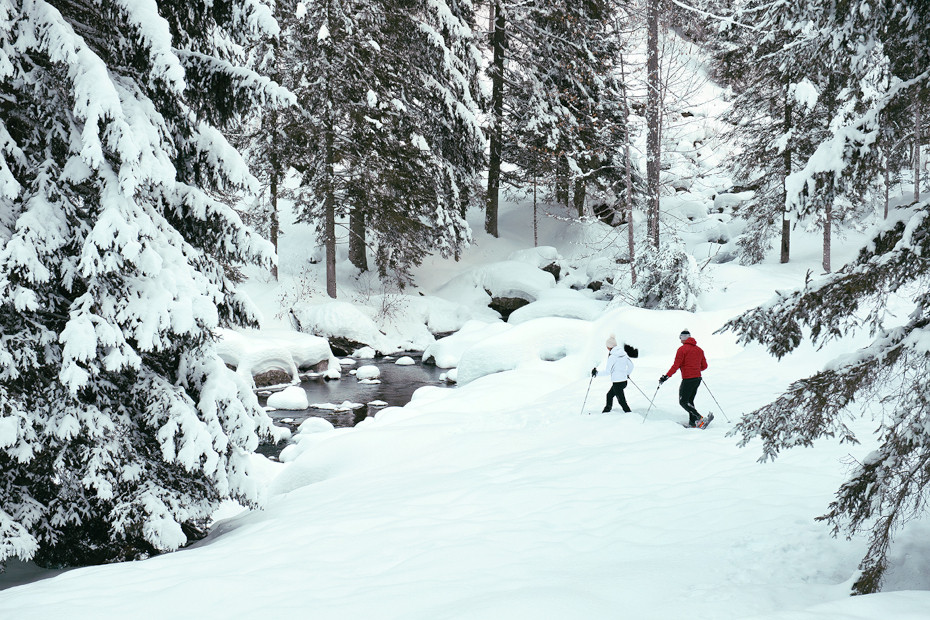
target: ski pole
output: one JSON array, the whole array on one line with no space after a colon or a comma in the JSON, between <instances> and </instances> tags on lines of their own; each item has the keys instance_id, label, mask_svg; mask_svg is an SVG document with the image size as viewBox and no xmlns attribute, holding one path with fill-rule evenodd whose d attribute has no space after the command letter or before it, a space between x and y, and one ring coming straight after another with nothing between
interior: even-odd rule
<instances>
[{"instance_id":1,"label":"ski pole","mask_svg":"<svg viewBox=\"0 0 930 620\"><path fill-rule=\"evenodd\" d=\"M650 400L650 405L645 415L644 414L643 423L644 423L649 414L654 403L654 400L661 386L661 382L657 387L653 397L651 401Z\"/></svg>"},{"instance_id":2,"label":"ski pole","mask_svg":"<svg viewBox=\"0 0 930 620\"><path fill-rule=\"evenodd\" d=\"M732 423L726 415L719 403L708 386L705 380L702 380L702 383L709 393L716 404L717 404L718 408L724 416L728 423Z\"/></svg>"},{"instance_id":3,"label":"ski pole","mask_svg":"<svg viewBox=\"0 0 930 620\"><path fill-rule=\"evenodd\" d=\"M583 414L586 403L586 402L590 389L594 377L592 376L589 381L588 387L585 395L581 411L580 413Z\"/></svg>"},{"instance_id":4,"label":"ski pole","mask_svg":"<svg viewBox=\"0 0 930 620\"><path fill-rule=\"evenodd\" d=\"M648 401L650 399L649 398L637 384L629 377L628 376L628 380ZM650 401L650 405L652 405L652 401Z\"/></svg>"}]
</instances>

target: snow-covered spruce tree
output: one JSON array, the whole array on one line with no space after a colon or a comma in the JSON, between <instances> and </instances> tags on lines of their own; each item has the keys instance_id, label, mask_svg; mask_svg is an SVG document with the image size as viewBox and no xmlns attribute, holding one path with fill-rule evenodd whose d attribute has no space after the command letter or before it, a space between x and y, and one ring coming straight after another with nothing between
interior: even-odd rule
<instances>
[{"instance_id":1,"label":"snow-covered spruce tree","mask_svg":"<svg viewBox=\"0 0 930 620\"><path fill-rule=\"evenodd\" d=\"M757 69L763 69L760 82L770 90L781 83L786 100L780 112L784 119L779 137L759 150L757 161L766 162L764 148L775 146L785 159L784 208L803 216L813 207L819 207L816 216L824 220L825 208L836 204L828 196L855 206L859 198L879 185L879 173L884 174L886 163L894 160L888 151L900 145L906 136L894 136L897 127L911 129L911 124L896 118L910 107L902 103L926 93L928 52L925 45L930 7L921 2L850 2L838 4L827 0L803 3L786 2L764 3L766 11L760 11L753 0L740 18L756 24L763 35L751 58ZM766 98L749 91L740 100L757 97L756 111L737 102L734 109L745 117L765 118ZM787 250L783 243L782 261L787 261Z\"/></svg>"},{"instance_id":2,"label":"snow-covered spruce tree","mask_svg":"<svg viewBox=\"0 0 930 620\"><path fill-rule=\"evenodd\" d=\"M269 240L277 251L281 231L279 201L291 195L283 181L289 169L291 154L305 147L299 138L300 131L295 131L298 114L293 104L285 107L265 106L242 117L231 137L233 143L247 161L260 186L251 203L245 203L239 208L242 219ZM275 18L280 28L276 35L257 40L246 52L247 65L282 86L290 73L289 64L294 59L287 49L289 37L296 15L297 0L277 0L274 4ZM279 276L276 263L272 268L273 277Z\"/></svg>"},{"instance_id":3,"label":"snow-covered spruce tree","mask_svg":"<svg viewBox=\"0 0 930 620\"><path fill-rule=\"evenodd\" d=\"M930 369L930 202L892 214L896 217L851 264L798 292L783 295L728 322L723 329L738 332L740 342L759 341L779 358L797 348L807 329L815 343L841 338L853 330L866 327L876 336L871 344L858 352L833 362L822 371L792 384L786 393L772 403L744 416L732 432L742 435L742 446L757 437L762 440L763 460L775 458L782 449L811 445L820 437L839 437L841 441L858 441L846 423L852 403L869 399L883 403L883 412L877 432L880 445L853 472L841 486L823 519L832 524L834 534L869 532L870 544L853 589L858 594L878 591L887 565L887 553L895 532L912 517L924 513L930 493L930 409L925 383ZM887 296L896 293L910 295L916 290L915 308L904 325L883 329Z\"/></svg>"},{"instance_id":4,"label":"snow-covered spruce tree","mask_svg":"<svg viewBox=\"0 0 930 620\"><path fill-rule=\"evenodd\" d=\"M569 194L579 216L583 215L588 188L603 194L608 188L615 197L625 194L625 141L626 123L622 110L622 89L618 64L621 41L617 26L617 3L610 0L587 0L583 2L537 2L513 8L508 48L509 56L505 118L504 160L517 167L506 176L509 182L523 185L534 179L551 187L562 186L561 199L566 200Z\"/></svg>"},{"instance_id":5,"label":"snow-covered spruce tree","mask_svg":"<svg viewBox=\"0 0 930 620\"><path fill-rule=\"evenodd\" d=\"M737 241L741 260L749 265L761 261L771 248L774 238L780 237L781 262L789 262L791 229L799 217L797 211L812 212L806 194L799 196L795 210L787 202L785 179L808 159L827 130L828 116L820 96L823 84L829 81L829 66L818 62L812 45L795 52L800 37L806 37L808 33L799 33L791 25L804 8L796 3L781 3L761 12L759 0L750 0L737 6L732 15L741 25L732 24L718 34L734 52L722 57L729 63L725 70L738 81L738 94L725 118L734 126L733 138L743 147L733 163L735 175L739 182L755 192L755 196L737 211L746 222L746 229Z\"/></svg>"},{"instance_id":6,"label":"snow-covered spruce tree","mask_svg":"<svg viewBox=\"0 0 930 620\"><path fill-rule=\"evenodd\" d=\"M237 294L225 268L245 262L272 263L271 246L243 226L228 199L255 182L219 129L241 109L277 98L270 82L238 65L240 45L277 28L268 10L249 0L222 3L19 0L0 4L0 480L0 562L13 557L55 565L107 562L176 549L187 541L187 525L208 517L222 499L231 497L251 506L260 498L246 458L262 436L275 431L252 393L215 354L213 328L252 321L249 303Z\"/></svg>"},{"instance_id":7,"label":"snow-covered spruce tree","mask_svg":"<svg viewBox=\"0 0 930 620\"><path fill-rule=\"evenodd\" d=\"M454 256L470 237L463 213L473 197L483 156L483 139L477 119L477 63L470 5L458 2L429 2L421 0L330 0L302 5L291 42L295 51L293 88L298 97L308 149L294 165L304 175L299 199L301 220L318 225L327 244L327 288L334 297L336 217L351 216L350 232L358 243L360 236L371 231L379 273L405 285L410 270L431 250Z\"/></svg>"}]
</instances>

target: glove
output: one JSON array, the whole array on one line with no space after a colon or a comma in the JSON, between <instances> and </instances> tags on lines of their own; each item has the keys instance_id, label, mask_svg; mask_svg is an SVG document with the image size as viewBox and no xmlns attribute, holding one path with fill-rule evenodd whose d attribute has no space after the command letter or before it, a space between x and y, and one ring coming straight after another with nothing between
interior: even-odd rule
<instances>
[{"instance_id":1,"label":"glove","mask_svg":"<svg viewBox=\"0 0 930 620\"><path fill-rule=\"evenodd\" d=\"M596 377L598 372L596 367L592 369L591 374L591 378Z\"/></svg>"},{"instance_id":2,"label":"glove","mask_svg":"<svg viewBox=\"0 0 930 620\"><path fill-rule=\"evenodd\" d=\"M660 386L662 384L670 378L666 375L664 374L659 378L659 382Z\"/></svg>"}]
</instances>

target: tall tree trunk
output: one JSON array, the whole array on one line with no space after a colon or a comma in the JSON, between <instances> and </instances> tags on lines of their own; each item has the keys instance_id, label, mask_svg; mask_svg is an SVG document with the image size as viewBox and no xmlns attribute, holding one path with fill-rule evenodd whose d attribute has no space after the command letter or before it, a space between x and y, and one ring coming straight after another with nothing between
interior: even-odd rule
<instances>
[{"instance_id":1,"label":"tall tree trunk","mask_svg":"<svg viewBox=\"0 0 930 620\"><path fill-rule=\"evenodd\" d=\"M538 247L538 226L537 203L537 179L535 170L539 169L534 157L534 167L533 190L533 227L534 247Z\"/></svg>"},{"instance_id":2,"label":"tall tree trunk","mask_svg":"<svg viewBox=\"0 0 930 620\"><path fill-rule=\"evenodd\" d=\"M573 197L573 203L579 218L583 217L585 213L584 209L586 194L586 180L582 177L575 178Z\"/></svg>"},{"instance_id":3,"label":"tall tree trunk","mask_svg":"<svg viewBox=\"0 0 930 620\"><path fill-rule=\"evenodd\" d=\"M330 117L324 140L326 179L326 184L324 202L324 222L323 241L325 245L326 277L327 295L332 298L337 298L336 281L336 250L335 227L335 188L334 121Z\"/></svg>"},{"instance_id":4,"label":"tall tree trunk","mask_svg":"<svg viewBox=\"0 0 930 620\"><path fill-rule=\"evenodd\" d=\"M922 138L921 131L921 118L920 99L918 98L914 102L915 112L915 127L914 132L915 136L914 145L914 198L915 202L920 200L920 186L921 180L920 176L921 168L921 142Z\"/></svg>"},{"instance_id":5,"label":"tall tree trunk","mask_svg":"<svg viewBox=\"0 0 930 620\"><path fill-rule=\"evenodd\" d=\"M782 215L781 250L780 263L788 263L790 259L790 241L791 225L790 214L788 206L787 185L787 180L792 171L792 151L787 141L783 155L784 171L784 184ZM784 133L787 134L792 128L792 109L788 99L787 88L784 93L785 97L784 118Z\"/></svg>"},{"instance_id":6,"label":"tall tree trunk","mask_svg":"<svg viewBox=\"0 0 930 620\"><path fill-rule=\"evenodd\" d=\"M348 257L352 265L362 271L367 271L368 269L366 246L366 218L364 210L357 207L350 212L349 227L349 240Z\"/></svg>"},{"instance_id":7,"label":"tall tree trunk","mask_svg":"<svg viewBox=\"0 0 930 620\"><path fill-rule=\"evenodd\" d=\"M323 228L323 242L325 246L326 279L327 295L332 298L337 298L336 273L335 203L336 182L335 177L335 141L336 119L331 108L326 117L326 123L323 148L325 149L324 155L325 177ZM332 102L334 98L332 90L332 83L333 51L331 45L326 45L326 70L329 74L326 78L326 102ZM327 2L327 20L332 23L331 4Z\"/></svg>"},{"instance_id":8,"label":"tall tree trunk","mask_svg":"<svg viewBox=\"0 0 930 620\"><path fill-rule=\"evenodd\" d=\"M498 218L503 129L504 70L505 36L505 17L503 13L501 0L495 0L493 7L495 17L491 40L493 55L491 75L492 83L492 109L487 200L485 219L485 231L495 237L498 237Z\"/></svg>"},{"instance_id":9,"label":"tall tree trunk","mask_svg":"<svg viewBox=\"0 0 930 620\"><path fill-rule=\"evenodd\" d=\"M833 203L831 199L825 206L823 228L823 252L822 265L825 272L827 273L831 272L831 244L833 209Z\"/></svg>"},{"instance_id":10,"label":"tall tree trunk","mask_svg":"<svg viewBox=\"0 0 930 620\"><path fill-rule=\"evenodd\" d=\"M660 131L660 83L658 50L659 0L648 0L647 13L647 94L646 111L647 133L646 163L647 179L647 221L648 239L655 247L659 247L659 201L661 156Z\"/></svg>"},{"instance_id":11,"label":"tall tree trunk","mask_svg":"<svg viewBox=\"0 0 930 620\"><path fill-rule=\"evenodd\" d=\"M279 229L280 231L278 208L279 184L281 175L278 154L278 147L279 116L277 111L273 111L270 116L271 143L270 156L270 175L269 184L270 202L269 225L269 237L277 256L278 253ZM272 267L272 275L277 280L279 274L277 260Z\"/></svg>"},{"instance_id":12,"label":"tall tree trunk","mask_svg":"<svg viewBox=\"0 0 930 620\"><path fill-rule=\"evenodd\" d=\"M278 208L279 181L280 174L277 153L273 150L271 158L270 197L271 208L269 216L269 232L270 240L275 250L276 256L278 253L278 247L280 227ZM272 275L277 280L279 275L277 259L275 263L272 267ZM273 145L273 149L277 147Z\"/></svg>"},{"instance_id":13,"label":"tall tree trunk","mask_svg":"<svg viewBox=\"0 0 930 620\"><path fill-rule=\"evenodd\" d=\"M625 151L625 176L626 190L625 195L628 238L628 247L631 275L631 284L636 285L635 252L633 221L633 210L631 160L631 138L629 128L629 120L630 112L625 77L625 66L622 53L620 57L621 81L621 91L624 113Z\"/></svg>"},{"instance_id":14,"label":"tall tree trunk","mask_svg":"<svg viewBox=\"0 0 930 620\"><path fill-rule=\"evenodd\" d=\"M278 207L279 185L282 176L281 165L278 155L279 147L280 117L277 109L273 109L270 116L271 141L270 158L270 197L271 211L269 215L269 236L275 250L276 260L272 268L272 274L276 281L279 277L278 258L278 246L280 227ZM276 36L272 42L275 61L274 79L278 84L282 83L281 74L278 69L279 47L279 40Z\"/></svg>"}]
</instances>

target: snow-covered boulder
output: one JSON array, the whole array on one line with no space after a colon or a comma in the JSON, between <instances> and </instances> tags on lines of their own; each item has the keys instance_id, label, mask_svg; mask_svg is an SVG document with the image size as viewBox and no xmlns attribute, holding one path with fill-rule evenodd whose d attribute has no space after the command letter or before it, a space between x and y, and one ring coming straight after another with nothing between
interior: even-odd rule
<instances>
[{"instance_id":1,"label":"snow-covered boulder","mask_svg":"<svg viewBox=\"0 0 930 620\"><path fill-rule=\"evenodd\" d=\"M586 320L594 320L603 313L607 306L607 301L593 299L588 292L569 289L553 289L541 293L539 300L514 311L508 319L508 323L515 325L537 318L552 317L572 318Z\"/></svg>"},{"instance_id":2,"label":"snow-covered boulder","mask_svg":"<svg viewBox=\"0 0 930 620\"><path fill-rule=\"evenodd\" d=\"M216 331L220 338L216 348L220 358L253 386L256 384L253 377L274 371L280 371L282 377L287 377L289 382L298 382L298 371L314 369L323 373L328 378L338 378L342 375L339 361L333 354L326 339L320 337L287 330L240 330L220 329Z\"/></svg>"},{"instance_id":3,"label":"snow-covered boulder","mask_svg":"<svg viewBox=\"0 0 930 620\"><path fill-rule=\"evenodd\" d=\"M717 195L714 199L713 204L715 209L725 209L734 207L753 198L755 195L755 191L743 191L745 192L731 193L722 193Z\"/></svg>"},{"instance_id":4,"label":"snow-covered boulder","mask_svg":"<svg viewBox=\"0 0 930 620\"><path fill-rule=\"evenodd\" d=\"M347 302L330 301L321 303L301 303L294 306L293 312L302 331L326 338L330 341L330 346L342 349L341 353L348 353L364 346L369 346L380 352L389 352L393 349L372 318L357 306Z\"/></svg>"},{"instance_id":5,"label":"snow-covered boulder","mask_svg":"<svg viewBox=\"0 0 930 620\"><path fill-rule=\"evenodd\" d=\"M356 378L361 381L366 380L380 379L380 371L378 367L373 365L365 365L358 368L355 373Z\"/></svg>"},{"instance_id":6,"label":"snow-covered boulder","mask_svg":"<svg viewBox=\"0 0 930 620\"><path fill-rule=\"evenodd\" d=\"M464 351L476 343L487 338L492 338L512 328L509 324L499 321L492 323L486 323L479 321L470 321L464 325L460 331L439 340L425 349L422 358L423 363L432 363L441 368L452 368L457 367Z\"/></svg>"},{"instance_id":7,"label":"snow-covered boulder","mask_svg":"<svg viewBox=\"0 0 930 620\"><path fill-rule=\"evenodd\" d=\"M521 300L524 304L537 300L541 291L553 288L556 284L554 275L542 270L532 264L511 260L494 263L467 271L446 283L437 291L437 295L449 300L472 306L490 306L495 303L505 303L507 308L512 310L507 300Z\"/></svg>"},{"instance_id":8,"label":"snow-covered boulder","mask_svg":"<svg viewBox=\"0 0 930 620\"><path fill-rule=\"evenodd\" d=\"M415 365L415 361L412 357L408 356L403 356L395 361L395 365L406 366Z\"/></svg>"},{"instance_id":9,"label":"snow-covered boulder","mask_svg":"<svg viewBox=\"0 0 930 620\"><path fill-rule=\"evenodd\" d=\"M298 386L290 386L281 391L274 393L268 397L267 406L281 410L306 410L309 406L309 402L305 390Z\"/></svg>"}]
</instances>

